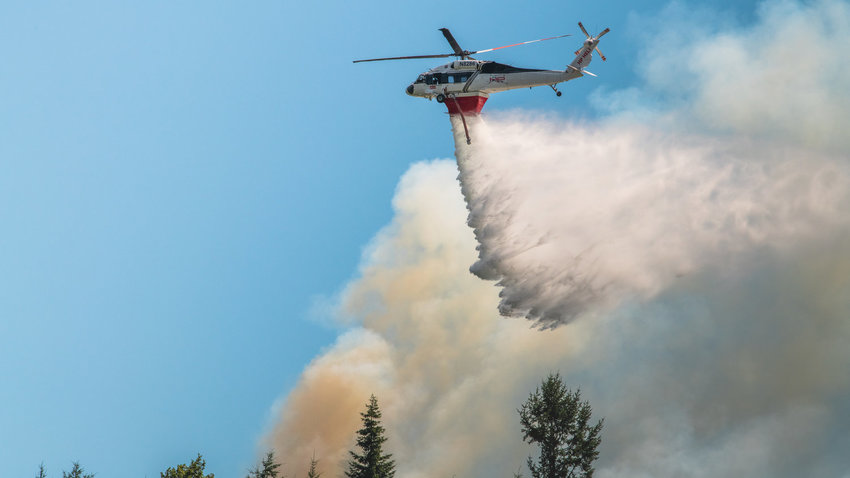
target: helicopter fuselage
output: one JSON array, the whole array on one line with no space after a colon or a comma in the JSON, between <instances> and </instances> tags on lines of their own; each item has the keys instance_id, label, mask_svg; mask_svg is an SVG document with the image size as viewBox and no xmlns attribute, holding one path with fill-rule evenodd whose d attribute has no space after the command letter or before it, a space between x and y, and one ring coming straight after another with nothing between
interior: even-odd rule
<instances>
[{"instance_id":1,"label":"helicopter fuselage","mask_svg":"<svg viewBox=\"0 0 850 478\"><path fill-rule=\"evenodd\" d=\"M487 94L519 88L542 86L550 86L583 76L580 70L568 69L564 71L520 68L495 62L465 59L451 62L431 69L419 75L415 82L406 88L406 93L412 96L434 98L443 95L441 98L452 95L463 96L482 93Z\"/></svg>"},{"instance_id":2,"label":"helicopter fuselage","mask_svg":"<svg viewBox=\"0 0 850 478\"><path fill-rule=\"evenodd\" d=\"M586 75L597 76L584 69L591 62L594 50L605 60L597 46L601 37L609 32L608 27L594 37L589 34L580 21L578 25L586 37L582 46L575 52L576 56L564 71L520 68L491 61L483 61L472 58L473 54L484 53L520 45L561 38L570 35L563 35L518 43L494 48L472 51L462 49L447 28L440 29L454 52L439 54L389 57L354 60L354 63L378 61L416 59L457 57L459 59L432 69L419 75L417 79L405 89L407 95L437 100L447 106L449 115L460 118L465 131L467 143L471 142L465 116L469 114L478 115L491 93L527 87L550 86L558 97L562 95L555 85Z\"/></svg>"}]
</instances>

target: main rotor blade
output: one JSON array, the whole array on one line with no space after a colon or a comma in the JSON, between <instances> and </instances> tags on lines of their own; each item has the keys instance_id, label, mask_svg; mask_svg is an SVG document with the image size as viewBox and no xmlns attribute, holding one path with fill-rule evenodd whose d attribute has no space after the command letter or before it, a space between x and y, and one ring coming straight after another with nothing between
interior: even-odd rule
<instances>
[{"instance_id":1,"label":"main rotor blade","mask_svg":"<svg viewBox=\"0 0 850 478\"><path fill-rule=\"evenodd\" d=\"M412 56L392 57L384 58L368 59L358 60L354 60L353 63L364 62L378 61L393 60L414 59L435 58L443 58L447 57L456 56L456 54L453 53L449 54L426 55Z\"/></svg>"},{"instance_id":2,"label":"main rotor blade","mask_svg":"<svg viewBox=\"0 0 850 478\"><path fill-rule=\"evenodd\" d=\"M610 32L610 28L606 28L596 36L597 39L601 38L604 35Z\"/></svg>"},{"instance_id":3,"label":"main rotor blade","mask_svg":"<svg viewBox=\"0 0 850 478\"><path fill-rule=\"evenodd\" d=\"M440 28L439 30L441 31L448 42L457 56L463 57L465 53L460 47L456 41L453 36L447 28Z\"/></svg>"},{"instance_id":4,"label":"main rotor blade","mask_svg":"<svg viewBox=\"0 0 850 478\"><path fill-rule=\"evenodd\" d=\"M556 39L571 36L571 35L567 34L553 37L528 41L499 47L481 50L469 52L469 54L474 54L492 51L505 48L527 44L537 42Z\"/></svg>"},{"instance_id":5,"label":"main rotor blade","mask_svg":"<svg viewBox=\"0 0 850 478\"><path fill-rule=\"evenodd\" d=\"M587 38L591 38L591 37L581 22L578 22L578 25L583 33L585 34Z\"/></svg>"}]
</instances>

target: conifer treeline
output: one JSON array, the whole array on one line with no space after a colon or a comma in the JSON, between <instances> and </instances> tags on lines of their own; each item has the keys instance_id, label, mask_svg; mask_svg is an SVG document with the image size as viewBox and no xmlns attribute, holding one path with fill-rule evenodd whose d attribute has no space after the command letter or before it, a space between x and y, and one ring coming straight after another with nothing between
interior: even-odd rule
<instances>
[{"instance_id":1,"label":"conifer treeline","mask_svg":"<svg viewBox=\"0 0 850 478\"><path fill-rule=\"evenodd\" d=\"M582 401L580 389L573 392L566 387L558 373L549 375L518 409L522 428L523 440L541 447L537 462L528 456L527 465L533 478L592 478L594 472L593 463L598 457L603 419L591 425L592 409L587 401ZM393 478L395 473L395 462L390 454L385 452L383 446L387 439L384 435L385 429L381 424L381 414L376 397L372 395L367 403L365 412L360 413L363 425L356 433L356 451L351 451L345 474L346 478ZM161 478L214 478L214 473L204 474L205 462L200 454L189 463L171 467L161 474ZM273 451L269 451L259 465L250 470L245 478L298 478L285 476L279 469L282 465L276 462ZM87 474L78 462L74 462L70 472L62 471L62 478L94 478L94 474ZM306 478L321 478L317 468L319 462L314 453ZM42 463L35 478L47 478L46 474ZM522 477L521 472L517 471L515 478Z\"/></svg>"}]
</instances>

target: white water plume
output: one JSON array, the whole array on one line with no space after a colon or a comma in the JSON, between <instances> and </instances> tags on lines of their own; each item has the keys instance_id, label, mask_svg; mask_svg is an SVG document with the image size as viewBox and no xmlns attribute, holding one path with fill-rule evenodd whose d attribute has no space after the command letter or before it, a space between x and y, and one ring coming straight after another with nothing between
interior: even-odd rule
<instances>
[{"instance_id":1,"label":"white water plume","mask_svg":"<svg viewBox=\"0 0 850 478\"><path fill-rule=\"evenodd\" d=\"M654 24L657 29L648 35L650 44L677 45L662 55L652 47L640 59L646 85L610 95L597 94L594 101L613 113L607 119L585 124L513 112L469 121L474 143L467 147L458 118L453 122L460 178L479 246L479 259L470 270L481 278L496 280L503 287L499 309L503 315L525 316L544 329L558 326L597 306L610 306L628 297L651 298L680 278L710 264L734 273L741 253L760 247L780 249L848 221L848 129L850 125L850 69L826 52L850 51L850 7L846 2L825 0L807 4L790 1L764 2L759 8L760 22L750 28L710 31L705 22L706 11L690 13L680 4L671 4L654 22L640 19L640 24ZM663 107L645 105L646 98L659 98ZM800 50L802 44L819 46Z\"/></svg>"},{"instance_id":2,"label":"white water plume","mask_svg":"<svg viewBox=\"0 0 850 478\"><path fill-rule=\"evenodd\" d=\"M468 221L479 243L479 259L470 270L483 279L498 280L502 289L499 310L504 315L526 317L542 328L557 327L598 306L607 307L629 297L649 299L681 278L708 265L725 267L731 275L739 265L740 254L758 247L783 248L850 220L850 185L847 166L827 155L786 145L729 136L718 137L690 135L623 121L582 124L510 114L482 120L470 118L469 125L475 141L468 147L459 121L454 121L460 182L470 211Z\"/></svg>"}]
</instances>

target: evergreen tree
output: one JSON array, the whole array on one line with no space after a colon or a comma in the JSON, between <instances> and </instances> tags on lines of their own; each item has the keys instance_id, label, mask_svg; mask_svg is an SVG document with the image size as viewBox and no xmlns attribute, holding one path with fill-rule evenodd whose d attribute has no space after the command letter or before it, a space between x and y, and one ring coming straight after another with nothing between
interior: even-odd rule
<instances>
[{"instance_id":1,"label":"evergreen tree","mask_svg":"<svg viewBox=\"0 0 850 478\"><path fill-rule=\"evenodd\" d=\"M214 478L214 474L204 475L205 462L202 458L201 454L199 453L196 459L192 461L189 465L183 464L178 465L176 468L169 467L165 472L161 473L161 478Z\"/></svg>"},{"instance_id":2,"label":"evergreen tree","mask_svg":"<svg viewBox=\"0 0 850 478\"><path fill-rule=\"evenodd\" d=\"M273 451L269 451L263 460L260 466L256 467L252 470L249 471L247 478L277 478L279 473L277 470L281 465L275 462L274 459Z\"/></svg>"},{"instance_id":3,"label":"evergreen tree","mask_svg":"<svg viewBox=\"0 0 850 478\"><path fill-rule=\"evenodd\" d=\"M43 463L41 463L39 467L39 472L38 475L34 478L46 478L46 473L44 469Z\"/></svg>"},{"instance_id":4,"label":"evergreen tree","mask_svg":"<svg viewBox=\"0 0 850 478\"><path fill-rule=\"evenodd\" d=\"M72 468L71 472L65 472L63 469L63 478L94 478L94 474L85 474L84 469L80 466L79 462L73 462Z\"/></svg>"},{"instance_id":5,"label":"evergreen tree","mask_svg":"<svg viewBox=\"0 0 850 478\"><path fill-rule=\"evenodd\" d=\"M581 402L580 389L573 393L566 388L559 374L550 374L527 400L518 411L520 415L524 442L540 444L540 455L536 464L529 456L527 463L533 478L592 478L594 470L592 464L599 454L597 449L601 441L600 433L603 425L603 419L591 427L590 422L592 409L587 401Z\"/></svg>"},{"instance_id":6,"label":"evergreen tree","mask_svg":"<svg viewBox=\"0 0 850 478\"><path fill-rule=\"evenodd\" d=\"M310 467L308 471L307 478L320 478L321 474L317 471L317 467L318 461L315 457L315 452L313 456L313 458L312 456Z\"/></svg>"},{"instance_id":7,"label":"evergreen tree","mask_svg":"<svg viewBox=\"0 0 850 478\"><path fill-rule=\"evenodd\" d=\"M383 454L382 446L388 440L383 435L385 430L380 423L381 413L379 409L376 397L372 394L366 408L366 412L361 414L363 426L357 433L356 443L362 452L349 451L351 458L348 463L348 469L344 474L349 478L393 478L395 471L395 465L391 454Z\"/></svg>"}]
</instances>

